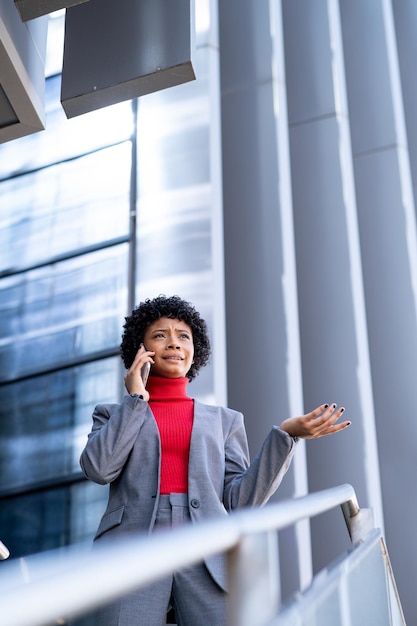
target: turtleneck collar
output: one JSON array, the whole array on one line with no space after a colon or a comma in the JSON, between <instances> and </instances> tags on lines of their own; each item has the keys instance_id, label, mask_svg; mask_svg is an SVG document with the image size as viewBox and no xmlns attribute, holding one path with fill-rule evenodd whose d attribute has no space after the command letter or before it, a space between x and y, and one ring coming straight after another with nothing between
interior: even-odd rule
<instances>
[{"instance_id":1,"label":"turtleneck collar","mask_svg":"<svg viewBox=\"0 0 417 626\"><path fill-rule=\"evenodd\" d=\"M150 376L147 383L147 389L150 395L150 401L184 400L190 398L187 394L187 386L189 382L189 379L185 377L177 378L169 378L153 376Z\"/></svg>"}]
</instances>

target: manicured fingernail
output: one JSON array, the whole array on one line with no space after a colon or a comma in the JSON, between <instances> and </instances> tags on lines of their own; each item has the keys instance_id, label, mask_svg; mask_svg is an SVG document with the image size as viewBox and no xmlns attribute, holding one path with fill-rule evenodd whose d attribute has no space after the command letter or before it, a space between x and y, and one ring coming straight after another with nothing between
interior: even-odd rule
<instances>
[{"instance_id":1,"label":"manicured fingernail","mask_svg":"<svg viewBox=\"0 0 417 626\"><path fill-rule=\"evenodd\" d=\"M330 406L327 404L325 404L324 407L326 409Z\"/></svg>"},{"instance_id":2,"label":"manicured fingernail","mask_svg":"<svg viewBox=\"0 0 417 626\"><path fill-rule=\"evenodd\" d=\"M340 409L341 413L344 412L345 408L346 407L343 407Z\"/></svg>"}]
</instances>

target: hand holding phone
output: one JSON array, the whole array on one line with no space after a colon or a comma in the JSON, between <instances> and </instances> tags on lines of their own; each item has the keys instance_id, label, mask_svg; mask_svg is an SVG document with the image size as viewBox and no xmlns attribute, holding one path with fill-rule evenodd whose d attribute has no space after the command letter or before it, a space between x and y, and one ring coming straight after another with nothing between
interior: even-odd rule
<instances>
[{"instance_id":1,"label":"hand holding phone","mask_svg":"<svg viewBox=\"0 0 417 626\"><path fill-rule=\"evenodd\" d=\"M149 393L146 388L148 378L153 360L150 355L154 353L147 354L146 348L141 343L134 360L124 377L125 386L129 394L133 394L142 395L147 402L149 398Z\"/></svg>"}]
</instances>

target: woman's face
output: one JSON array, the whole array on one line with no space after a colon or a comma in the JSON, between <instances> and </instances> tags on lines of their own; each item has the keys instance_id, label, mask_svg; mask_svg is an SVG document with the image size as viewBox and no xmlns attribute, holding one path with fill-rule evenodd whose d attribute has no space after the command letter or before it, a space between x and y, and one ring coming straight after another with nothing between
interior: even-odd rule
<instances>
[{"instance_id":1,"label":"woman's face","mask_svg":"<svg viewBox=\"0 0 417 626\"><path fill-rule=\"evenodd\" d=\"M179 320L163 317L149 325L144 335L144 343L146 350L156 352L153 357L154 363L151 368L152 375L170 378L174 378L185 377L193 363L194 351L193 335L191 329L186 323Z\"/></svg>"}]
</instances>

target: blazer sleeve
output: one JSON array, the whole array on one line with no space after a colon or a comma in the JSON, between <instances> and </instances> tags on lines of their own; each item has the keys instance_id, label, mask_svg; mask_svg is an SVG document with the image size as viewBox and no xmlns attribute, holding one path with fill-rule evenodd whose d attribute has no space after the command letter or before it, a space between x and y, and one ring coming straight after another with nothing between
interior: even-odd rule
<instances>
[{"instance_id":1,"label":"blazer sleeve","mask_svg":"<svg viewBox=\"0 0 417 626\"><path fill-rule=\"evenodd\" d=\"M111 482L119 476L127 460L141 429L146 413L149 408L147 403L137 397L126 396L119 405L96 405L93 415L93 424L92 429L88 436L87 444L81 454L80 461L81 468L88 479L100 484L106 484Z\"/></svg>"},{"instance_id":2,"label":"blazer sleeve","mask_svg":"<svg viewBox=\"0 0 417 626\"><path fill-rule=\"evenodd\" d=\"M264 505L276 491L289 467L296 448L296 440L280 429L274 426L264 441L258 453L250 464L247 463L248 453L247 439L242 414L238 413L231 428L225 443L225 454L226 458L224 496L224 505L227 510L248 506L255 506Z\"/></svg>"}]
</instances>

